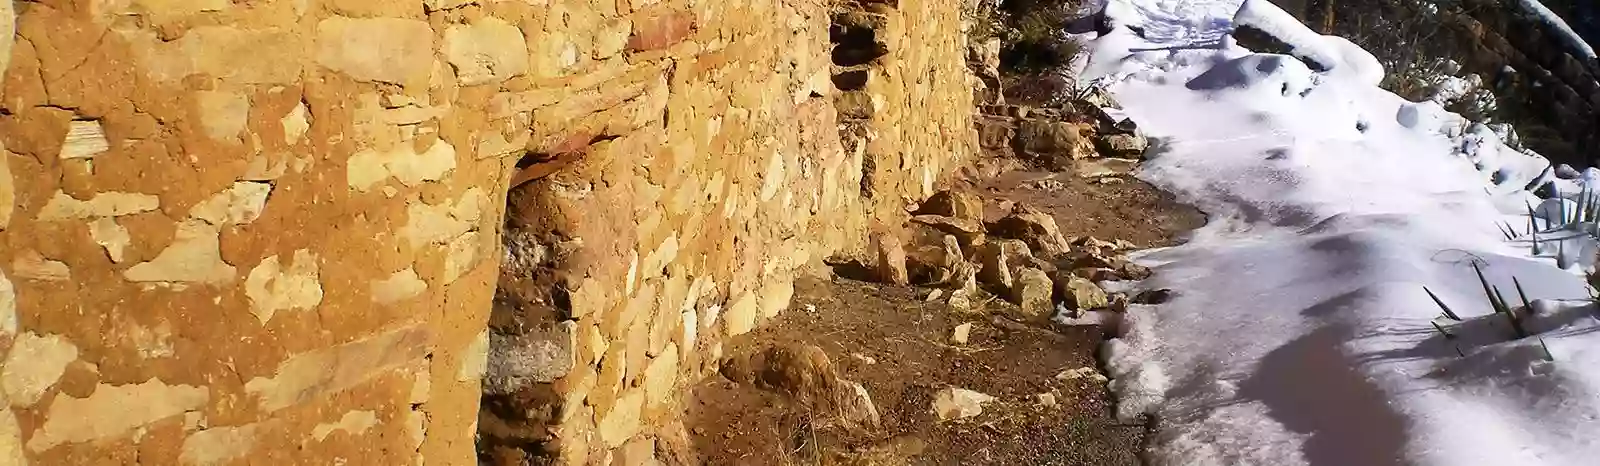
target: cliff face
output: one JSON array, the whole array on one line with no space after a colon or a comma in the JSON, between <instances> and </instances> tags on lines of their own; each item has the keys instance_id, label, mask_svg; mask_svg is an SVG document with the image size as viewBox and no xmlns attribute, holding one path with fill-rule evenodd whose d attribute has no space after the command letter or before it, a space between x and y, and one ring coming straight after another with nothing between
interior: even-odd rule
<instances>
[{"instance_id":1,"label":"cliff face","mask_svg":"<svg viewBox=\"0 0 1600 466\"><path fill-rule=\"evenodd\" d=\"M0 313L1 463L30 464L150 463L155 464L472 464L479 445L498 456L549 455L569 464L618 462L675 425L678 391L714 366L722 344L787 307L794 277L826 258L855 256L877 217L889 225L973 156L972 88L958 3L915 0L839 7L811 0L703 1L367 1L55 0L18 4L0 104Z\"/></svg>"}]
</instances>

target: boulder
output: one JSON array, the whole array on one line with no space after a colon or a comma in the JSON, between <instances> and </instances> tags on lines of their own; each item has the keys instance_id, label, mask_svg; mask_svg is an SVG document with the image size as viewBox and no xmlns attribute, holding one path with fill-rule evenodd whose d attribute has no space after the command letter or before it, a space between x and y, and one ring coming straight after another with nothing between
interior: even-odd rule
<instances>
[{"instance_id":1,"label":"boulder","mask_svg":"<svg viewBox=\"0 0 1600 466\"><path fill-rule=\"evenodd\" d=\"M884 282L899 285L905 285L910 283L909 275L906 266L906 252L898 237L885 233L874 234L873 244L876 250L877 261L875 272L876 278Z\"/></svg>"},{"instance_id":2,"label":"boulder","mask_svg":"<svg viewBox=\"0 0 1600 466\"><path fill-rule=\"evenodd\" d=\"M996 400L993 396L970 390L954 387L948 387L935 393L932 409L940 421L947 421L970 418L981 414L983 405Z\"/></svg>"},{"instance_id":3,"label":"boulder","mask_svg":"<svg viewBox=\"0 0 1600 466\"><path fill-rule=\"evenodd\" d=\"M1063 276L1056 284L1067 307L1076 310L1089 310L1103 308L1109 306L1109 298L1105 292L1091 281L1087 279L1073 275Z\"/></svg>"},{"instance_id":4,"label":"boulder","mask_svg":"<svg viewBox=\"0 0 1600 466\"><path fill-rule=\"evenodd\" d=\"M1148 290L1138 293L1131 299L1131 303L1150 305L1163 304L1169 301L1173 295L1170 289L1156 289L1154 290Z\"/></svg>"},{"instance_id":5,"label":"boulder","mask_svg":"<svg viewBox=\"0 0 1600 466\"><path fill-rule=\"evenodd\" d=\"M1094 137L1094 146L1100 156L1105 157L1128 159L1140 159L1149 146L1149 142L1145 137L1134 134L1101 134Z\"/></svg>"},{"instance_id":6,"label":"boulder","mask_svg":"<svg viewBox=\"0 0 1600 466\"><path fill-rule=\"evenodd\" d=\"M1096 155L1094 143L1083 134L1093 130L1086 125L1053 120L1039 119L1018 122L1014 147L1019 148L1032 163L1039 168L1055 171L1069 170L1073 160L1092 157Z\"/></svg>"},{"instance_id":7,"label":"boulder","mask_svg":"<svg viewBox=\"0 0 1600 466\"><path fill-rule=\"evenodd\" d=\"M1041 270L1029 267L1018 270L1014 278L1015 282L1010 289L1012 300L1018 305L1023 318L1030 321L1048 321L1053 315L1055 310L1053 302L1054 287L1053 283L1047 274Z\"/></svg>"},{"instance_id":8,"label":"boulder","mask_svg":"<svg viewBox=\"0 0 1600 466\"><path fill-rule=\"evenodd\" d=\"M869 393L863 385L857 382L840 380L841 393L838 413L841 420L849 426L863 428L876 428L880 421L880 416Z\"/></svg>"},{"instance_id":9,"label":"boulder","mask_svg":"<svg viewBox=\"0 0 1600 466\"><path fill-rule=\"evenodd\" d=\"M930 227L946 234L955 236L960 246L964 248L969 248L984 242L985 229L983 223L978 221L939 215L917 215L912 218L913 222Z\"/></svg>"},{"instance_id":10,"label":"boulder","mask_svg":"<svg viewBox=\"0 0 1600 466\"><path fill-rule=\"evenodd\" d=\"M947 190L936 193L923 202L915 213L919 215L935 215L969 221L981 226L983 221L984 203L982 199L971 193Z\"/></svg>"},{"instance_id":11,"label":"boulder","mask_svg":"<svg viewBox=\"0 0 1600 466\"><path fill-rule=\"evenodd\" d=\"M990 242L979 248L979 263L982 267L978 272L977 278L983 283L1003 289L1011 289L1014 282L1015 270L1020 267L1025 267L1032 262L1032 254L1025 242L1013 239Z\"/></svg>"},{"instance_id":12,"label":"boulder","mask_svg":"<svg viewBox=\"0 0 1600 466\"><path fill-rule=\"evenodd\" d=\"M999 237L1022 240L1030 247L1031 251L1044 258L1053 258L1067 253L1071 250L1068 241L1062 234L1054 218L1045 213L1025 206L1019 203L1014 205L1009 215L1000 219L990 226L989 231Z\"/></svg>"}]
</instances>

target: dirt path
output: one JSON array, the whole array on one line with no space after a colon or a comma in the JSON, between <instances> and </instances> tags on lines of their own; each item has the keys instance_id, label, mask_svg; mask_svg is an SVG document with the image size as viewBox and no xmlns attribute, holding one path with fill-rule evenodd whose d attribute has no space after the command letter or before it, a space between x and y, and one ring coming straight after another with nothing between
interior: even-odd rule
<instances>
[{"instance_id":1,"label":"dirt path","mask_svg":"<svg viewBox=\"0 0 1600 466\"><path fill-rule=\"evenodd\" d=\"M1111 414L1112 401L1094 357L1102 339L1101 328L1088 326L1049 329L1010 320L1016 305L986 297L970 310L957 310L928 295L946 291L872 283L829 277L798 282L793 306L761 329L738 340L726 353L731 361L819 349L827 360L799 369L770 361L753 369L724 369L724 373L755 372L757 383L740 383L715 375L694 388L687 405L687 427L697 453L707 465L913 464L918 465L1136 465L1147 426L1118 424ZM1020 201L1052 215L1067 236L1089 235L1108 240L1123 239L1144 247L1174 245L1182 234L1204 223L1203 216L1145 184L1132 180L1109 184L1090 183L1069 174L1012 171L970 189L986 199L987 209L998 209L1003 201ZM801 385L815 386L815 378L858 382L870 398L880 422L865 426L818 413L817 405L758 382L762 375L782 374ZM995 397L973 417L941 421L933 408L939 392L953 386ZM966 343L951 341L954 332L962 324L971 324Z\"/></svg>"}]
</instances>

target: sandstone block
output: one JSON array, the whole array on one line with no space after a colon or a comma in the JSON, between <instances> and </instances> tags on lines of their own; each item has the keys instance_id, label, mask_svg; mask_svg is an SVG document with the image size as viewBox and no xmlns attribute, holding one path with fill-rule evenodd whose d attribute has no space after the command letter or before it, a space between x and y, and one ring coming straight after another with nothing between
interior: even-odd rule
<instances>
[{"instance_id":1,"label":"sandstone block","mask_svg":"<svg viewBox=\"0 0 1600 466\"><path fill-rule=\"evenodd\" d=\"M462 85L473 85L497 82L526 73L529 65L527 42L520 29L498 18L486 17L470 25L456 25L447 29L444 35L444 48L449 61Z\"/></svg>"},{"instance_id":2,"label":"sandstone block","mask_svg":"<svg viewBox=\"0 0 1600 466\"><path fill-rule=\"evenodd\" d=\"M627 43L628 51L640 52L664 49L684 40L691 34L696 25L693 12L674 10L663 6L645 9L634 13L632 17L633 31Z\"/></svg>"},{"instance_id":3,"label":"sandstone block","mask_svg":"<svg viewBox=\"0 0 1600 466\"><path fill-rule=\"evenodd\" d=\"M324 67L347 75L358 80L402 84L425 82L434 62L433 30L425 21L390 18L355 18L333 17L321 21L317 28L317 62Z\"/></svg>"},{"instance_id":4,"label":"sandstone block","mask_svg":"<svg viewBox=\"0 0 1600 466\"><path fill-rule=\"evenodd\" d=\"M911 219L915 223L928 226L946 234L955 236L961 246L968 249L984 242L985 228L983 223L969 219L965 219L935 215L916 215Z\"/></svg>"}]
</instances>

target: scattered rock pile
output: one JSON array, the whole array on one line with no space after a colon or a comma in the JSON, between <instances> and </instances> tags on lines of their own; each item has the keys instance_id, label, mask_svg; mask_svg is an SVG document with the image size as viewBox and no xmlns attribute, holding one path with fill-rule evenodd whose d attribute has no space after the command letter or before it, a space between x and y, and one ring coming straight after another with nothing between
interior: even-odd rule
<instances>
[{"instance_id":1,"label":"scattered rock pile","mask_svg":"<svg viewBox=\"0 0 1600 466\"><path fill-rule=\"evenodd\" d=\"M1125 241L1106 241L1091 237L1076 238L1064 236L1051 215L1019 203L1004 200L1000 206L1007 215L991 221L984 218L984 201L975 195L957 191L941 191L914 210L905 240L896 235L880 234L874 242L876 260L871 275L881 282L938 288L929 295L929 300L943 300L958 310L980 310L982 304L999 298L1016 304L1014 319L1038 323L1048 323L1060 310L1073 318L1088 310L1122 311L1132 299L1122 293L1107 293L1095 283L1110 280L1141 280L1149 277L1150 271L1120 255L1135 246Z\"/></svg>"},{"instance_id":2,"label":"scattered rock pile","mask_svg":"<svg viewBox=\"0 0 1600 466\"><path fill-rule=\"evenodd\" d=\"M1103 90L1093 88L1067 101L1063 108L1037 108L1013 105L989 105L981 107L982 112L974 119L980 135L980 146L991 155L1018 160L1033 169L1073 172L1087 178L1109 182L1130 174L1149 147L1149 141L1138 133L1136 126L1122 114L1119 104Z\"/></svg>"}]
</instances>

